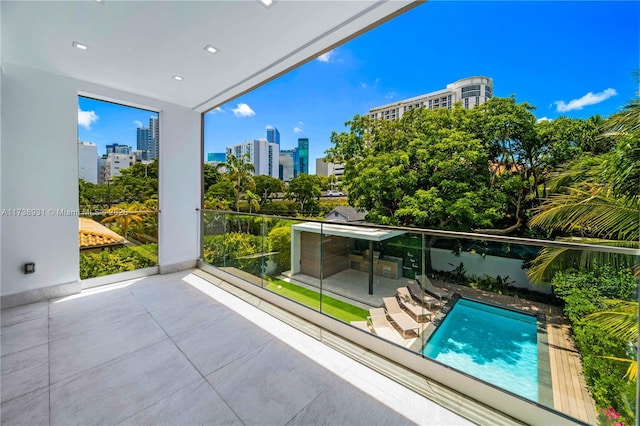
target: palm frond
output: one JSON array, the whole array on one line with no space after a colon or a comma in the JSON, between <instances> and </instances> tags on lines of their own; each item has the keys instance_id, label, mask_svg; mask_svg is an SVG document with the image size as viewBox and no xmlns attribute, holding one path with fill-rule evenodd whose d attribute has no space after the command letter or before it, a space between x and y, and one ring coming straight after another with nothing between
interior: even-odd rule
<instances>
[{"instance_id":1,"label":"palm frond","mask_svg":"<svg viewBox=\"0 0 640 426\"><path fill-rule=\"evenodd\" d=\"M624 377L628 379L629 381L633 381L637 380L638 365L636 360L632 359L622 358L607 356L601 356L600 358L608 359L621 362L628 363L629 365L627 369L626 373Z\"/></svg>"},{"instance_id":2,"label":"palm frond","mask_svg":"<svg viewBox=\"0 0 640 426\"><path fill-rule=\"evenodd\" d=\"M550 282L556 273L572 269L589 270L593 270L596 265L609 265L614 269L623 269L635 266L634 257L630 255L623 255L610 253L562 248L557 248L544 248L534 260L526 275L532 283L546 283ZM613 247L617 247L640 248L640 242L636 241L627 241L571 237L569 238L561 238L560 241L564 241Z\"/></svg>"},{"instance_id":3,"label":"palm frond","mask_svg":"<svg viewBox=\"0 0 640 426\"><path fill-rule=\"evenodd\" d=\"M585 319L595 322L608 332L613 336L626 341L634 342L638 340L638 303L634 302L615 300L611 300L606 302L610 309L588 315Z\"/></svg>"},{"instance_id":4,"label":"palm frond","mask_svg":"<svg viewBox=\"0 0 640 426\"><path fill-rule=\"evenodd\" d=\"M557 194L552 196L537 210L537 214L529 221L530 225L550 229L561 230L567 232L577 232L603 238L630 241L640 239L639 206L635 203L630 203L623 198L614 198L610 196L605 188L593 185L579 188L570 188L567 194Z\"/></svg>"}]
</instances>

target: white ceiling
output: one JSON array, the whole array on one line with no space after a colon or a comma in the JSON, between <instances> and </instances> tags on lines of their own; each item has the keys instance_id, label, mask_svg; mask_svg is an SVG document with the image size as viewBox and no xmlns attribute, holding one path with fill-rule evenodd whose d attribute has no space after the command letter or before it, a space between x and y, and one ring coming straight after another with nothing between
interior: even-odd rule
<instances>
[{"instance_id":1,"label":"white ceiling","mask_svg":"<svg viewBox=\"0 0 640 426\"><path fill-rule=\"evenodd\" d=\"M377 22L418 4L412 0L384 1L277 1L267 8L257 0L213 1L62 1L1 1L1 63L13 63L53 73L64 75L182 105L202 112L217 106L321 52ZM74 41L88 45L89 49L84 51L71 47ZM220 51L214 55L203 50L208 43ZM171 78L176 74L185 79L179 82Z\"/></svg>"}]
</instances>

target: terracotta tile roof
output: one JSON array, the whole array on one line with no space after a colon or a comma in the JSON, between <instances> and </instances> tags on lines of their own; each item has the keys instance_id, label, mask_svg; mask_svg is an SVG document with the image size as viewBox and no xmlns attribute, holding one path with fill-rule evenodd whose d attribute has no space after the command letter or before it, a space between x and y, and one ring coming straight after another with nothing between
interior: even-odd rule
<instances>
[{"instance_id":1,"label":"terracotta tile roof","mask_svg":"<svg viewBox=\"0 0 640 426\"><path fill-rule=\"evenodd\" d=\"M126 241L123 237L97 222L89 218L79 217L79 247L83 249L96 247L100 247L124 244Z\"/></svg>"}]
</instances>

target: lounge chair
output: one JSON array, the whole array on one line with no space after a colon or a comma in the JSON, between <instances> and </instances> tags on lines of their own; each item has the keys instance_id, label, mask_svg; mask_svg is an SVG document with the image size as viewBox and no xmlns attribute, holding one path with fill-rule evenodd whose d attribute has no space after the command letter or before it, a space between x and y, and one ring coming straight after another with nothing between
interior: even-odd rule
<instances>
[{"instance_id":1,"label":"lounge chair","mask_svg":"<svg viewBox=\"0 0 640 426\"><path fill-rule=\"evenodd\" d=\"M442 303L437 299L430 295L424 293L416 281L409 281L407 287L409 292L416 302L420 303L424 303L429 309L433 309L434 306L442 306Z\"/></svg>"},{"instance_id":2,"label":"lounge chair","mask_svg":"<svg viewBox=\"0 0 640 426\"><path fill-rule=\"evenodd\" d=\"M418 336L420 333L420 325L405 312L400 306L396 298L394 297L385 297L383 300L388 314L392 320L400 329L403 338L407 339L407 332L415 331Z\"/></svg>"},{"instance_id":3,"label":"lounge chair","mask_svg":"<svg viewBox=\"0 0 640 426\"><path fill-rule=\"evenodd\" d=\"M370 329L367 321L351 321L350 324L354 326L370 333L371 333L371 329Z\"/></svg>"},{"instance_id":4,"label":"lounge chair","mask_svg":"<svg viewBox=\"0 0 640 426\"><path fill-rule=\"evenodd\" d=\"M419 275L415 278L421 285L424 290L428 293L433 295L441 300L443 299L447 300L451 297L450 293L446 290L439 287L434 286L426 275Z\"/></svg>"},{"instance_id":5,"label":"lounge chair","mask_svg":"<svg viewBox=\"0 0 640 426\"><path fill-rule=\"evenodd\" d=\"M371 325L374 333L375 334L387 340L395 342L401 342L400 336L393 331L393 327L388 320L385 312L383 308L374 308L369 310L370 316L367 318L371 321Z\"/></svg>"},{"instance_id":6,"label":"lounge chair","mask_svg":"<svg viewBox=\"0 0 640 426\"><path fill-rule=\"evenodd\" d=\"M426 308L420 304L413 300L409 291L406 287L401 287L397 289L397 293L398 299L400 303L414 319L418 322L426 322L430 319L432 315L430 311Z\"/></svg>"}]
</instances>

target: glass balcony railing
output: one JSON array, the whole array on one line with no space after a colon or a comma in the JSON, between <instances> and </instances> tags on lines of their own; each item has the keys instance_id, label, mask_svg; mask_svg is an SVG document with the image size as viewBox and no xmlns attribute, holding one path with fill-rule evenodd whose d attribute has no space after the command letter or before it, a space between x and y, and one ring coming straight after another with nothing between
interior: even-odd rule
<instances>
[{"instance_id":1,"label":"glass balcony railing","mask_svg":"<svg viewBox=\"0 0 640 426\"><path fill-rule=\"evenodd\" d=\"M80 279L85 279L131 271L158 265L158 210L126 210L116 206L108 209L90 209L80 210L79 223Z\"/></svg>"},{"instance_id":2,"label":"glass balcony railing","mask_svg":"<svg viewBox=\"0 0 640 426\"><path fill-rule=\"evenodd\" d=\"M606 356L633 359L638 355L634 343L611 338L592 313L613 300L637 301L637 285L633 273L639 262L638 250L453 232L297 219L216 211L202 211L202 260L237 277L350 325L413 353L508 393L588 423L598 423L598 410L587 388L587 382L596 392L597 375L619 375L611 382L629 405L615 407L627 420L634 417L635 385L624 377L627 366L623 362L602 358ZM596 351L589 350L588 345L599 345Z\"/></svg>"}]
</instances>

